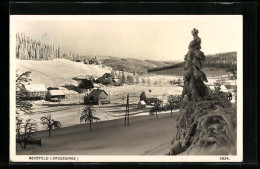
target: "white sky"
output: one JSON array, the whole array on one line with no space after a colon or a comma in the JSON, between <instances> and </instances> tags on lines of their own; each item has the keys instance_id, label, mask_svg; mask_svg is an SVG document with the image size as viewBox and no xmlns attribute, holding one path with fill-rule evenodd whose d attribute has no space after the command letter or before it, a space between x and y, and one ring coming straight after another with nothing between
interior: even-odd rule
<instances>
[{"instance_id":1,"label":"white sky","mask_svg":"<svg viewBox=\"0 0 260 169\"><path fill-rule=\"evenodd\" d=\"M223 52L238 51L242 49L242 16L237 15L221 16L181 16L171 15L141 16L135 15L129 16L89 16L11 16L11 22L15 20L15 27L17 32L23 32L38 38L46 38L46 33L48 39L54 43L69 51L77 53L80 55L107 55L128 58L132 58L158 60L182 60L188 49L188 44L192 39L191 30L196 27L199 31L199 35L202 40L202 50L206 55Z\"/></svg>"}]
</instances>

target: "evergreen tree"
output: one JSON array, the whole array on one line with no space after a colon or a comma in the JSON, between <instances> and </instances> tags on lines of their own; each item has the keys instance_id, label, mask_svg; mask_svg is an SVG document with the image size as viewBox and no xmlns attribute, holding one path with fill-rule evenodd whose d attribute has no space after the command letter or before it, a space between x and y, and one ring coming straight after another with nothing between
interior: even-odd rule
<instances>
[{"instance_id":1,"label":"evergreen tree","mask_svg":"<svg viewBox=\"0 0 260 169\"><path fill-rule=\"evenodd\" d=\"M140 101L144 101L147 102L147 98L145 92L143 91L140 96Z\"/></svg>"},{"instance_id":2,"label":"evergreen tree","mask_svg":"<svg viewBox=\"0 0 260 169\"><path fill-rule=\"evenodd\" d=\"M192 151L194 146L197 146L203 149L209 146L213 147L216 155L224 155L236 154L236 110L228 100L226 94L222 93L217 93L209 94L208 90L203 82L207 80L205 73L201 70L205 59L204 53L200 51L201 47L201 40L198 36L198 29L192 29L193 40L189 43L189 50L185 57L184 69L187 71L184 75L184 86L182 95L184 97L177 125L177 133L172 143L172 147L169 154L175 155L185 151L190 152Z\"/></svg>"},{"instance_id":3,"label":"evergreen tree","mask_svg":"<svg viewBox=\"0 0 260 169\"><path fill-rule=\"evenodd\" d=\"M94 114L95 111L92 107L92 105L88 105L85 107L84 108L82 112L82 114L80 118L80 122L84 121L85 123L89 122L90 127L90 131L91 131L92 123L98 120L100 120L100 118L96 117Z\"/></svg>"},{"instance_id":4,"label":"evergreen tree","mask_svg":"<svg viewBox=\"0 0 260 169\"><path fill-rule=\"evenodd\" d=\"M186 72L184 75L184 89L182 94L184 97L184 101L188 102L189 101L200 101L206 98L207 96L207 88L205 84L202 82L206 81L207 83L207 79L205 73L201 70L204 62L205 61L205 57L204 52L200 51L201 47L201 40L198 35L198 30L194 29L192 31L193 39L190 43L188 48L189 50L187 54L185 55L185 59L184 70L186 70Z\"/></svg>"}]
</instances>

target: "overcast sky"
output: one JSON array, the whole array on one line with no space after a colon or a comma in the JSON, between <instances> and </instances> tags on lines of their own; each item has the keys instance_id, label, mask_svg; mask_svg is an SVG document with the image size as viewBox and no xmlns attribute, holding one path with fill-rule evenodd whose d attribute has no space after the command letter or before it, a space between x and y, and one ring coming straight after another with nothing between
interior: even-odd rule
<instances>
[{"instance_id":1,"label":"overcast sky","mask_svg":"<svg viewBox=\"0 0 260 169\"><path fill-rule=\"evenodd\" d=\"M215 53L235 51L241 50L242 44L242 16L170 16L165 16L37 16L16 16L11 18L15 23L16 32L23 32L37 38L48 39L54 43L69 51L77 53L80 55L107 55L128 58L148 59L157 60L182 60L188 49L188 44L192 39L191 30L196 27L199 31L199 35L202 40L202 50L206 55Z\"/></svg>"}]
</instances>

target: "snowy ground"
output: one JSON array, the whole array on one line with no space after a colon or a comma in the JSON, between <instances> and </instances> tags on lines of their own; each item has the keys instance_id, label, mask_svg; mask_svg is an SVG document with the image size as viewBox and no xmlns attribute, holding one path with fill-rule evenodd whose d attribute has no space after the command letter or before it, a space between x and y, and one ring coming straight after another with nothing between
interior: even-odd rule
<instances>
[{"instance_id":1,"label":"snowy ground","mask_svg":"<svg viewBox=\"0 0 260 169\"><path fill-rule=\"evenodd\" d=\"M22 150L19 145L16 146L17 150L17 155L164 155L169 152L172 139L176 132L176 118L180 115L176 111L172 116L169 114L160 114L158 119L154 116L144 116L130 117L130 126L124 126L124 119L120 119L100 122L94 123L92 127L92 131L89 131L89 125L85 124L68 127L57 129L52 131L52 138L48 137L48 131L43 131L37 132L37 137L41 139L42 143L41 147L34 145L28 145L26 149Z\"/></svg>"},{"instance_id":2,"label":"snowy ground","mask_svg":"<svg viewBox=\"0 0 260 169\"><path fill-rule=\"evenodd\" d=\"M104 68L99 66L93 65L86 65L82 63L74 62L64 59L55 59L53 60L42 61L22 60L16 60L16 69L17 69L19 74L20 74L26 71L30 71L32 72L30 76L31 80L32 78L31 84L45 84L47 87L52 86L62 86L66 84L77 84L77 82L71 79L74 77L92 75L96 77L102 76L103 74L107 72L111 72L111 68Z\"/></svg>"},{"instance_id":3,"label":"snowy ground","mask_svg":"<svg viewBox=\"0 0 260 169\"><path fill-rule=\"evenodd\" d=\"M140 98L140 94L144 91L147 97L155 97L160 99L167 103L167 96L172 95L180 95L183 89L181 87L170 85L169 81L183 79L179 76L149 75L140 76L140 81L145 78L146 84L141 83L137 85L127 85L118 87L110 86L101 87L110 95L111 104L93 106L96 111L95 115L100 118L99 122L93 124L92 130L90 133L88 124L80 124L80 115L84 106L83 102L84 94L77 94L76 92L61 88L65 92L67 99L57 103L45 101L33 101L34 115L22 117L25 119L30 117L38 122L38 129L37 133L38 138L42 139L42 147L30 145L24 151L17 145L17 154L49 154L62 155L71 154L86 155L90 154L101 155L163 155L168 153L173 136L176 134L176 120L180 111L175 109L172 117L169 111L159 113L159 120L154 116L149 115L150 106L141 110L137 109L137 104ZM52 86L59 87L66 84L72 84L77 85L76 81L71 80L72 77L89 75L100 76L107 72L111 71L110 69L96 66L73 62L63 59L49 61L24 61L18 60L16 65L19 73L30 70L32 71L30 78L32 78L32 84L37 84L44 83L47 87ZM46 126L40 125L40 118L50 113L52 118L61 122L63 128L54 130L52 132L53 137L49 138ZM130 126L123 126L124 120L126 96L129 92L130 112ZM212 77L208 77L209 83L213 83L220 78L211 76ZM235 81L225 81L226 84L234 85ZM146 82L150 78L150 85Z\"/></svg>"},{"instance_id":4,"label":"snowy ground","mask_svg":"<svg viewBox=\"0 0 260 169\"><path fill-rule=\"evenodd\" d=\"M95 115L100 118L100 121L104 121L116 119L124 117L125 113L126 94L129 93L130 112L130 116L149 115L149 111L151 108L151 106L147 106L146 108L141 110L137 109L137 104L140 98L141 91L145 91L148 97L154 97L161 98L167 104L167 96L172 94L177 95L181 94L182 88L177 86L162 87L154 86L142 86L128 85L130 86L112 87L107 87L103 89L110 94L111 104L101 105L97 105L93 106L96 112ZM38 122L38 130L46 130L46 126L42 126L40 123L40 117L48 115L46 114L51 114L52 118L61 122L62 126L66 127L75 125L80 124L80 115L84 106L83 102L84 94L69 94L65 96L69 98L61 101L62 102L35 101L33 103L33 112L36 114L29 116L24 116L24 119L28 118L32 118ZM168 112L160 112L163 113L170 113ZM124 100L122 99L124 95Z\"/></svg>"},{"instance_id":5,"label":"snowy ground","mask_svg":"<svg viewBox=\"0 0 260 169\"><path fill-rule=\"evenodd\" d=\"M45 101L34 101L34 110L35 114L30 117L38 121L38 132L36 132L37 138L42 139L42 146L30 145L27 146L26 150L22 150L18 145L16 146L18 155L26 155L30 154L39 155L45 154L52 155L67 155L65 154L76 155L164 155L168 153L172 139L176 131L176 119L179 115L179 111L174 109L172 117L169 111L158 113L158 117L149 115L149 110L151 106L141 110L137 109L137 103L139 99L141 91L149 92L149 95L154 97L162 95L166 96L172 94L180 94L183 88L176 86L163 87L155 86L141 86L106 87L105 90L110 94L111 100L111 104L93 106L96 111L96 115L101 120L93 124L91 133L89 130L89 124L80 124L80 112L84 106L77 103L79 100L83 101L84 94L80 94L80 100L78 94L71 94L66 96L69 98L58 103L54 103ZM48 132L45 126L42 126L39 122L41 116L51 114L53 119L60 121L62 125L62 128L53 130L51 139L48 136ZM126 95L128 92L130 96L130 126L124 126L125 103L121 98L122 95Z\"/></svg>"}]
</instances>

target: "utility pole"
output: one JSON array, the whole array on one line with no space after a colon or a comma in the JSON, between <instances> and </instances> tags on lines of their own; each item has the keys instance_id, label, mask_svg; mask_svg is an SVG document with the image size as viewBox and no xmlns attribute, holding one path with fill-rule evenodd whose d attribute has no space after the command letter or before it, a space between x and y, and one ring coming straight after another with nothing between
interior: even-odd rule
<instances>
[{"instance_id":1,"label":"utility pole","mask_svg":"<svg viewBox=\"0 0 260 169\"><path fill-rule=\"evenodd\" d=\"M79 94L79 106L78 117L80 113L80 92Z\"/></svg>"},{"instance_id":2,"label":"utility pole","mask_svg":"<svg viewBox=\"0 0 260 169\"><path fill-rule=\"evenodd\" d=\"M128 127L129 125L129 92L127 95L127 105L128 119Z\"/></svg>"},{"instance_id":3,"label":"utility pole","mask_svg":"<svg viewBox=\"0 0 260 169\"><path fill-rule=\"evenodd\" d=\"M127 95L126 109L125 117L125 121L124 125L128 125L129 127L129 92Z\"/></svg>"},{"instance_id":4,"label":"utility pole","mask_svg":"<svg viewBox=\"0 0 260 169\"><path fill-rule=\"evenodd\" d=\"M111 103L110 94L110 90L109 93L109 103Z\"/></svg>"},{"instance_id":5,"label":"utility pole","mask_svg":"<svg viewBox=\"0 0 260 169\"><path fill-rule=\"evenodd\" d=\"M125 118L124 125L126 125L127 117L127 105L126 107Z\"/></svg>"}]
</instances>

